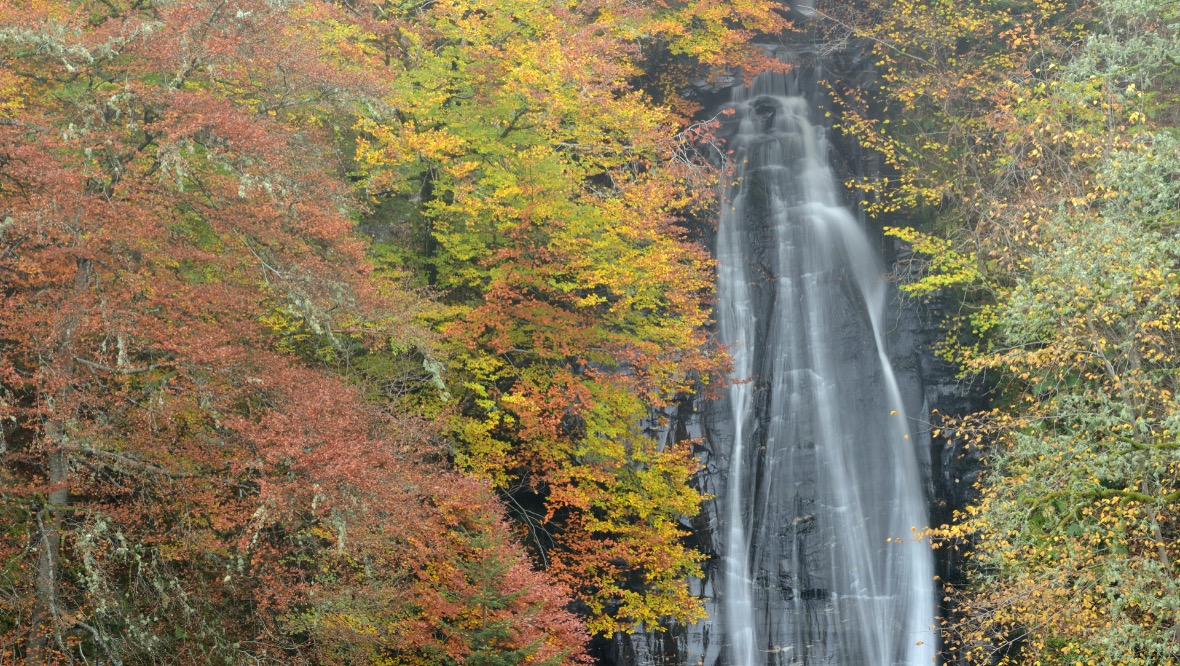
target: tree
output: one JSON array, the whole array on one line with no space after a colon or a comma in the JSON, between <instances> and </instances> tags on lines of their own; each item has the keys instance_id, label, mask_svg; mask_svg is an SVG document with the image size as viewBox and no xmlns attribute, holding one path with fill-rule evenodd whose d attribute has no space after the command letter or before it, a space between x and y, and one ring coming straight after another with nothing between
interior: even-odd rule
<instances>
[{"instance_id":1,"label":"tree","mask_svg":"<svg viewBox=\"0 0 1180 666\"><path fill-rule=\"evenodd\" d=\"M685 545L681 517L695 515L701 497L688 485L696 464L684 447L665 447L641 433L641 421L655 408L720 377L722 352L710 348L704 331L712 287L711 260L679 222L688 210L706 205L714 190L709 169L692 155L682 100L662 82L663 106L635 87L646 55L675 55L696 66L759 61L744 42L749 30L777 31L784 24L772 5L763 2L581 3L516 2L510 7L484 0L447 0L420 6L380 6L368 48L386 63L390 92L359 126L358 161L375 198L411 198L421 206L402 213L404 222L418 224L426 256L420 272L447 305L430 320L447 341L448 390L458 403L447 413L460 466L497 484L529 527L538 557L561 575L589 608L592 630L610 633L669 616L685 622L700 617L700 603L688 595L686 577L697 574L699 556Z\"/></svg>"},{"instance_id":2,"label":"tree","mask_svg":"<svg viewBox=\"0 0 1180 666\"><path fill-rule=\"evenodd\" d=\"M413 323L415 298L395 285L369 280L364 243L353 232L356 203L332 144L333 132L352 123L354 106L382 91L353 39L358 24L348 6L316 1L214 0L181 3L0 1L0 258L0 481L0 562L0 650L27 663L138 663L341 662L343 654L363 649L389 663L434 663L437 655L538 664L580 660L582 636L561 588L530 569L512 540L486 484L449 475L427 461L430 429L414 419L379 415L333 369L351 359L434 345L432 334ZM495 582L435 571L440 563L470 572L489 563L507 572ZM494 615L494 633L474 629L471 618L486 611ZM375 634L364 623L387 623Z\"/></svg>"}]
</instances>

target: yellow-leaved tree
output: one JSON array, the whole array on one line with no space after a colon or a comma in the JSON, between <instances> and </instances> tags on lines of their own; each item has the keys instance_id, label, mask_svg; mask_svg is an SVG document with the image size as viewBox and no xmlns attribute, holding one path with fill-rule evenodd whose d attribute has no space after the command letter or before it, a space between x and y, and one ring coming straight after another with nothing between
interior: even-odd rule
<instances>
[{"instance_id":1,"label":"yellow-leaved tree","mask_svg":"<svg viewBox=\"0 0 1180 666\"><path fill-rule=\"evenodd\" d=\"M357 127L356 163L389 233L397 237L383 256L391 270L411 272L439 296L439 307L427 318L448 342L438 369L447 386L446 401L425 407L447 422L455 459L462 468L493 481L526 527L538 561L565 580L588 608L591 629L608 634L669 618L684 622L702 617L700 602L688 593L687 578L698 574L700 555L686 544L683 519L697 514L701 497L689 482L697 467L687 444L670 445L645 435L642 424L657 409L720 377L725 354L711 347L704 331L712 293L712 261L680 222L686 212L707 206L715 190L710 167L694 156L693 139L708 127L690 127L684 113L692 107L666 77L655 84L662 103L638 87L646 58L679 62L683 71L702 71L741 61L749 66L766 60L745 43L753 30L778 31L784 22L770 2L719 0L664 3L441 0L426 4L380 3L370 31L351 38L360 47L381 55L389 89L367 109ZM418 254L396 250L397 242L417 244Z\"/></svg>"}]
</instances>

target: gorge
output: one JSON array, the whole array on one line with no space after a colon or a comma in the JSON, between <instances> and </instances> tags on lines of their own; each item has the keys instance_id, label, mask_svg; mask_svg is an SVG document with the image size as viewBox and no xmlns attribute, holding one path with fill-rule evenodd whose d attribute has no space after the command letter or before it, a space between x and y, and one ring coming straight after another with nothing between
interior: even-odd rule
<instances>
[{"instance_id":1,"label":"gorge","mask_svg":"<svg viewBox=\"0 0 1180 666\"><path fill-rule=\"evenodd\" d=\"M1180 5L1174 0L659 0L0 0L0 666L353 666L1007 666L1180 664Z\"/></svg>"}]
</instances>

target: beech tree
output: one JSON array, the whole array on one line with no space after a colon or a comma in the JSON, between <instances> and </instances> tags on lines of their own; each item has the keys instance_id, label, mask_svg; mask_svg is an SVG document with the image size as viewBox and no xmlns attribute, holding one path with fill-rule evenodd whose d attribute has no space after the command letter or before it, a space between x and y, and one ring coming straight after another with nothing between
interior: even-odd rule
<instances>
[{"instance_id":1,"label":"beech tree","mask_svg":"<svg viewBox=\"0 0 1180 666\"><path fill-rule=\"evenodd\" d=\"M324 2L80 0L76 2L0 1L0 517L0 658L30 663L352 663L359 659L402 664L489 663L554 664L580 660L583 636L562 588L533 570L513 539L488 484L439 470L428 423L381 415L333 370L347 359L435 345L431 334L414 323L416 298L388 281L370 280L364 244L353 231L357 205L331 140L359 105L384 93L343 26L352 20L352 7Z\"/></svg>"},{"instance_id":2,"label":"beech tree","mask_svg":"<svg viewBox=\"0 0 1180 666\"><path fill-rule=\"evenodd\" d=\"M450 392L457 402L440 411L456 441L455 460L467 471L495 482L526 524L536 556L570 585L589 610L591 630L608 634L669 618L684 622L701 618L700 601L689 596L686 578L698 574L699 555L686 546L682 517L696 515L701 497L688 482L697 469L687 446L666 446L641 432L650 411L721 377L723 350L711 348L704 331L712 295L712 260L680 223L687 211L708 206L715 190L710 167L693 156L693 135L683 114L691 107L671 89L662 91L663 105L636 87L646 55L682 55L687 68L768 62L744 42L752 30L778 31L784 23L771 5L762 2L582 3L514 2L510 8L489 0L446 0L417 7L381 7L370 49L387 63L390 91L361 123L357 157L374 197L418 200L394 225L419 219L427 237L419 269L445 305L427 318L445 338Z\"/></svg>"}]
</instances>

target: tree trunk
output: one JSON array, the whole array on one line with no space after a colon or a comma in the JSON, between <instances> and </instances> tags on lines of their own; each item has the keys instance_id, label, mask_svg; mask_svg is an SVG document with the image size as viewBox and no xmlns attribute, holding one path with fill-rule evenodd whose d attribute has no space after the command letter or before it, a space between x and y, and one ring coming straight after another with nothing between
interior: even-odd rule
<instances>
[{"instance_id":1,"label":"tree trunk","mask_svg":"<svg viewBox=\"0 0 1180 666\"><path fill-rule=\"evenodd\" d=\"M82 312L75 310L63 318L54 352L58 385L48 400L50 413L44 424L43 439L46 450L48 486L43 505L38 514L37 560L34 607L31 614L26 656L27 666L45 666L51 662L50 636L58 636L57 620L61 612L58 596L59 567L64 517L70 501L69 486L69 460L66 448L68 434L64 426L73 384L75 342ZM72 294L81 301L90 281L91 261L79 258Z\"/></svg>"},{"instance_id":2,"label":"tree trunk","mask_svg":"<svg viewBox=\"0 0 1180 666\"><path fill-rule=\"evenodd\" d=\"M57 602L57 580L59 567L62 526L62 515L69 502L68 475L68 462L66 454L62 447L60 422L50 422L46 427L47 437L54 447L48 454L49 488L44 505L38 516L39 535L36 583L36 600L31 619L27 655L27 663L31 666L41 666L49 663L49 636L53 632L59 610ZM50 434L49 430L56 430L56 437Z\"/></svg>"}]
</instances>

